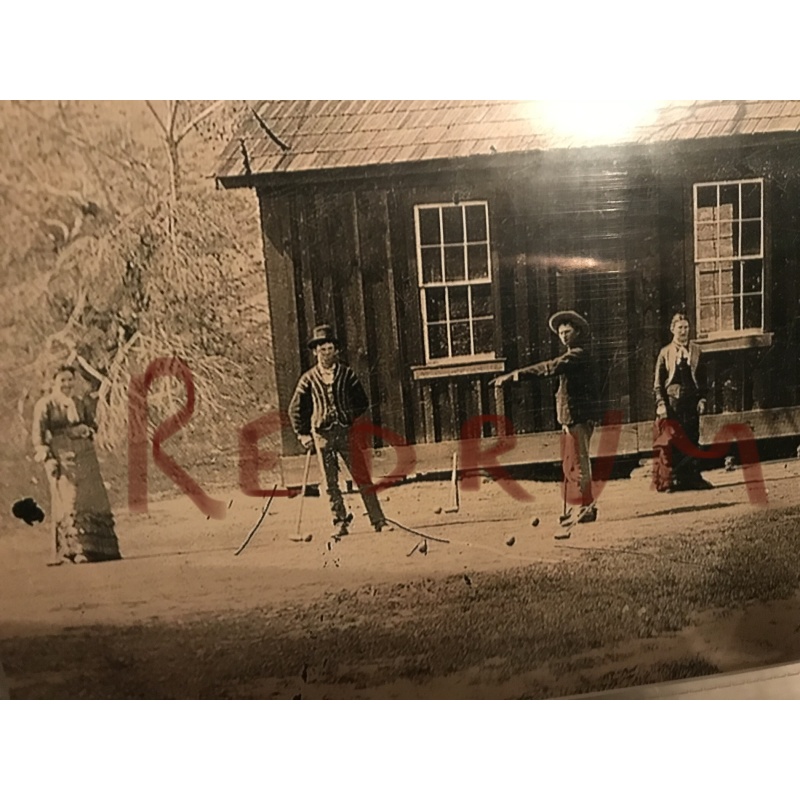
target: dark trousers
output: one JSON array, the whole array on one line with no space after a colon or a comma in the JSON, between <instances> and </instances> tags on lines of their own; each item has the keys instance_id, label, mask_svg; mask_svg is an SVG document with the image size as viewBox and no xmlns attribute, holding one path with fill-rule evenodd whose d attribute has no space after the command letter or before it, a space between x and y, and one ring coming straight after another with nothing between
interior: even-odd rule
<instances>
[{"instance_id":1,"label":"dark trousers","mask_svg":"<svg viewBox=\"0 0 800 800\"><path fill-rule=\"evenodd\" d=\"M334 526L347 522L347 512L339 484L339 465L338 460L340 456L357 484L371 524L375 526L384 523L385 519L376 492L372 490L371 484L361 485L357 479L361 473L359 469L354 470L352 454L350 448L348 428L337 424L323 431L314 431L313 438L331 507Z\"/></svg>"},{"instance_id":2,"label":"dark trousers","mask_svg":"<svg viewBox=\"0 0 800 800\"><path fill-rule=\"evenodd\" d=\"M587 506L593 504L591 462L589 448L594 426L593 422L584 422L562 427L564 435L562 439L562 465L567 504Z\"/></svg>"}]
</instances>

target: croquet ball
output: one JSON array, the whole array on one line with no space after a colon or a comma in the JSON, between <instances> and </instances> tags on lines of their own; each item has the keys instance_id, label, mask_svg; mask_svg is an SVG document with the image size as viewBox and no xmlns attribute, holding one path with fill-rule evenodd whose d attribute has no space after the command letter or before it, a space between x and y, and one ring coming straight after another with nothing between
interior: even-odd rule
<instances>
[{"instance_id":1,"label":"croquet ball","mask_svg":"<svg viewBox=\"0 0 800 800\"><path fill-rule=\"evenodd\" d=\"M440 507L438 507L434 509L434 513L437 514L441 514L442 512L442 508Z\"/></svg>"},{"instance_id":2,"label":"croquet ball","mask_svg":"<svg viewBox=\"0 0 800 800\"><path fill-rule=\"evenodd\" d=\"M538 517L533 517L531 521L531 525L534 527L538 526L540 521Z\"/></svg>"},{"instance_id":3,"label":"croquet ball","mask_svg":"<svg viewBox=\"0 0 800 800\"><path fill-rule=\"evenodd\" d=\"M311 542L313 537L313 535L311 534L309 534L305 537L304 541L307 542Z\"/></svg>"},{"instance_id":4,"label":"croquet ball","mask_svg":"<svg viewBox=\"0 0 800 800\"><path fill-rule=\"evenodd\" d=\"M515 543L515 538L516 537L512 536L506 540L506 545L510 547L514 545Z\"/></svg>"}]
</instances>

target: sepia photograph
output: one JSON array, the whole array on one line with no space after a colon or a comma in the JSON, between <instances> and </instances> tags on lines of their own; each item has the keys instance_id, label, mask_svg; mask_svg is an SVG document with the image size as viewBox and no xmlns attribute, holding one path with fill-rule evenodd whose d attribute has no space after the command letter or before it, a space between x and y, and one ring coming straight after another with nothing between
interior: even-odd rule
<instances>
[{"instance_id":1,"label":"sepia photograph","mask_svg":"<svg viewBox=\"0 0 800 800\"><path fill-rule=\"evenodd\" d=\"M800 100L584 100L0 100L0 409L5 420L0 467L0 694L13 699L479 700L691 696L699 679L736 681L745 671L782 669L800 654Z\"/></svg>"}]
</instances>

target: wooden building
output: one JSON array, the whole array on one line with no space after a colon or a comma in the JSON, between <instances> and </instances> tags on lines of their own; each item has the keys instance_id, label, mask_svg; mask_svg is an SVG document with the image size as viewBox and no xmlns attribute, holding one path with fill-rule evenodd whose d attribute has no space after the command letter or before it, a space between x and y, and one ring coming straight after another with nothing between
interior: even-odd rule
<instances>
[{"instance_id":1,"label":"wooden building","mask_svg":"<svg viewBox=\"0 0 800 800\"><path fill-rule=\"evenodd\" d=\"M708 441L726 421L748 422L759 438L790 435L800 430L800 372L798 368L800 232L800 104L796 102L711 101L675 103L644 109L625 131L579 135L561 126L546 104L502 101L267 101L257 106L223 154L217 177L222 187L254 187L259 197L279 403L285 410L298 375L311 364L305 343L312 325L328 321L337 328L346 360L364 380L372 400L372 420L415 445L418 473L445 470L465 420L480 414L506 415L517 434L516 447L501 460L509 464L559 460L552 381L525 381L496 392L488 385L494 374L558 354L558 342L546 325L552 311L572 307L589 319L604 410L622 412L621 453L647 453L652 447L653 370L658 349L670 339L669 324L673 312L686 309L708 368L711 396L702 436ZM287 429L282 442L287 484L296 469L297 444ZM498 433L487 423L480 432L489 439Z\"/></svg>"}]
</instances>

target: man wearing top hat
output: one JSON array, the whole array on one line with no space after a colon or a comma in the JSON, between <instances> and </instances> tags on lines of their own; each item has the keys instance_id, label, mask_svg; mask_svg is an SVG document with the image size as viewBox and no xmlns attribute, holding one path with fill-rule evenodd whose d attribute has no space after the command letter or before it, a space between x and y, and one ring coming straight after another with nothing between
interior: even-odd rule
<instances>
[{"instance_id":1,"label":"man wearing top hat","mask_svg":"<svg viewBox=\"0 0 800 800\"><path fill-rule=\"evenodd\" d=\"M302 446L307 450L316 450L331 506L335 536L347 535L352 515L347 513L339 484L338 456L342 457L350 473L357 479L358 470L354 473L349 438L350 429L354 421L369 410L369 401L362 384L352 369L339 361L339 343L331 326L324 324L315 327L308 343L317 363L300 377L288 409L291 425ZM358 485L371 525L379 533L387 524L376 493L368 486Z\"/></svg>"},{"instance_id":2,"label":"man wearing top hat","mask_svg":"<svg viewBox=\"0 0 800 800\"><path fill-rule=\"evenodd\" d=\"M575 311L565 310L553 314L548 323L551 330L558 336L566 351L555 359L540 362L497 377L493 382L498 387L510 380L517 382L522 376L558 376L558 388L555 396L557 419L565 435L562 463L564 474L566 497L566 483L577 470L580 496L580 507L575 517L571 506L560 518L561 525L568 526L575 522L594 522L597 517L597 509L593 497L589 446L595 423L597 397L590 354L587 345L590 330L587 320Z\"/></svg>"}]
</instances>

